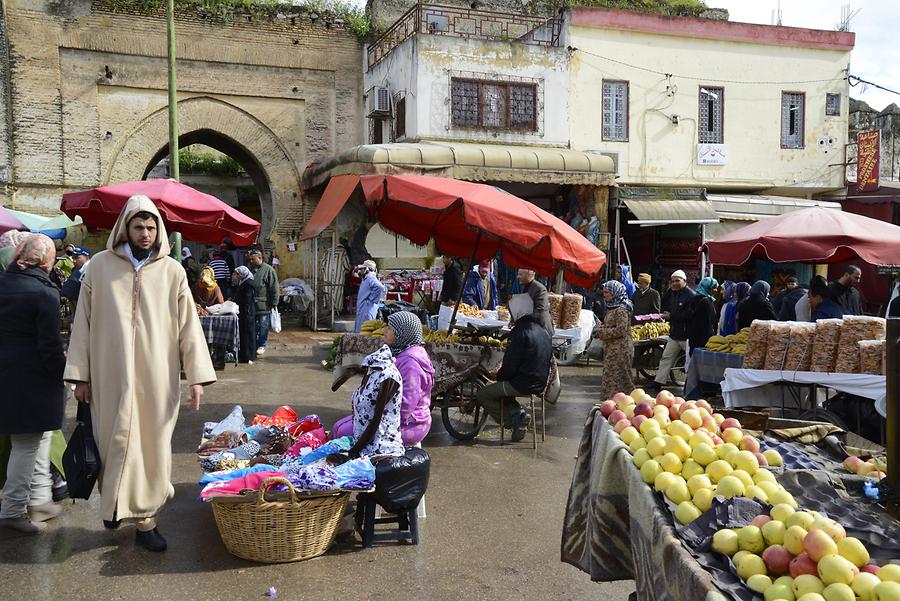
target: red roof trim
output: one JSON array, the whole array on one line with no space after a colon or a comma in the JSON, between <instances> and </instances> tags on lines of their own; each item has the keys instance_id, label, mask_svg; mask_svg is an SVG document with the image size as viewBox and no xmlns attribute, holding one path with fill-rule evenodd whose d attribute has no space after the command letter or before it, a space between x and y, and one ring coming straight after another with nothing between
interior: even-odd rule
<instances>
[{"instance_id":1,"label":"red roof trim","mask_svg":"<svg viewBox=\"0 0 900 601\"><path fill-rule=\"evenodd\" d=\"M674 17L611 9L587 7L576 7L571 9L571 23L578 26L593 27L717 40L761 44L849 51L855 46L855 33L780 26L764 25L688 17Z\"/></svg>"}]
</instances>

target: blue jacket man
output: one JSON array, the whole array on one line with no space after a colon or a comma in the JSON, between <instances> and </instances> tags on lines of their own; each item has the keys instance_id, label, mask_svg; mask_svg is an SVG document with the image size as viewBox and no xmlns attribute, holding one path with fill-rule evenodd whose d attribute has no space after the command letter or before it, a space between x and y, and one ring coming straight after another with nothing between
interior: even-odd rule
<instances>
[{"instance_id":1,"label":"blue jacket man","mask_svg":"<svg viewBox=\"0 0 900 601\"><path fill-rule=\"evenodd\" d=\"M477 270L473 269L467 275L463 293L463 302L481 309L494 310L498 303L498 291L495 277L490 270L490 261L482 261L479 265Z\"/></svg>"}]
</instances>

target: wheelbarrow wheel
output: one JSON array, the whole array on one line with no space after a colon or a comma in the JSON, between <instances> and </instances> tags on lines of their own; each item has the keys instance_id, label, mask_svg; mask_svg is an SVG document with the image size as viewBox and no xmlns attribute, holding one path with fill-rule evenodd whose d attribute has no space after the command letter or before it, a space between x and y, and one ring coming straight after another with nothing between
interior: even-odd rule
<instances>
[{"instance_id":1,"label":"wheelbarrow wheel","mask_svg":"<svg viewBox=\"0 0 900 601\"><path fill-rule=\"evenodd\" d=\"M458 440L466 441L474 439L481 431L487 419L487 412L478 402L475 396L478 389L484 384L478 379L466 382L448 391L443 397L441 404L441 416L443 425L449 434Z\"/></svg>"}]
</instances>

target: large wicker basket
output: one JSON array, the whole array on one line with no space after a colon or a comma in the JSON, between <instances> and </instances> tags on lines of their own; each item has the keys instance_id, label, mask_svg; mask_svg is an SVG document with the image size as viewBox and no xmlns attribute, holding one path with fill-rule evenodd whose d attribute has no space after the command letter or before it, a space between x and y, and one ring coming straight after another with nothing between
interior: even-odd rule
<instances>
[{"instance_id":1,"label":"large wicker basket","mask_svg":"<svg viewBox=\"0 0 900 601\"><path fill-rule=\"evenodd\" d=\"M260 487L256 499L243 502L236 502L225 499L212 501L214 515L222 540L229 552L240 558L263 563L280 563L304 560L324 554L332 543L351 493L341 491L298 496L288 480L279 477L267 478ZM285 501L267 501L264 494L269 486L278 483L289 486L289 499Z\"/></svg>"}]
</instances>

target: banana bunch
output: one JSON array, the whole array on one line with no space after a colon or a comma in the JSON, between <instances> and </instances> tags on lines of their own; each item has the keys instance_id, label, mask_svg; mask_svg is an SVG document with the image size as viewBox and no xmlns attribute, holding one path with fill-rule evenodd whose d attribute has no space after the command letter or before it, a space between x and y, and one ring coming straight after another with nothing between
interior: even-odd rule
<instances>
[{"instance_id":1,"label":"banana bunch","mask_svg":"<svg viewBox=\"0 0 900 601\"><path fill-rule=\"evenodd\" d=\"M708 350L718 352L725 352L737 354L746 354L747 344L749 336L749 328L745 328L736 334L725 336L716 335L711 337L708 341L705 347Z\"/></svg>"},{"instance_id":2,"label":"banana bunch","mask_svg":"<svg viewBox=\"0 0 900 601\"><path fill-rule=\"evenodd\" d=\"M659 337L664 335L668 335L670 331L670 327L668 322L650 322L633 326L631 327L631 337L633 341L645 340Z\"/></svg>"},{"instance_id":3,"label":"banana bunch","mask_svg":"<svg viewBox=\"0 0 900 601\"><path fill-rule=\"evenodd\" d=\"M375 319L373 320L369 320L363 323L361 327L360 334L366 336L375 336L380 337L384 335L384 329L387 324L380 320Z\"/></svg>"},{"instance_id":4,"label":"banana bunch","mask_svg":"<svg viewBox=\"0 0 900 601\"><path fill-rule=\"evenodd\" d=\"M443 344L459 343L460 338L457 334L449 335L446 329L434 331L426 329L423 332L423 338L426 343Z\"/></svg>"}]
</instances>

